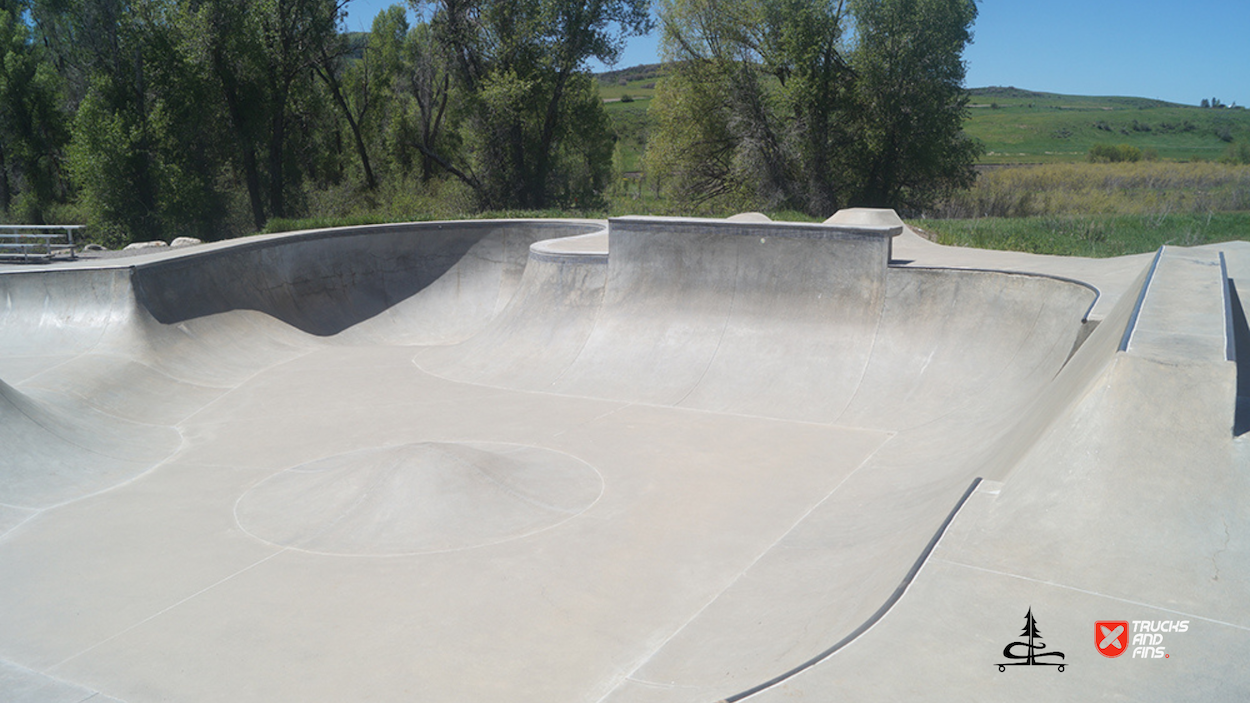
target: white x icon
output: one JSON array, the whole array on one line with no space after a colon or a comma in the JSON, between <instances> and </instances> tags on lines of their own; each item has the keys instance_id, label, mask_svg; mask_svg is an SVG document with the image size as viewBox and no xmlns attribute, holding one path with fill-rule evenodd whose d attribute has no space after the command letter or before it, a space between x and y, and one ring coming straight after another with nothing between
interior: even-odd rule
<instances>
[{"instance_id":1,"label":"white x icon","mask_svg":"<svg viewBox=\"0 0 1250 703\"><path fill-rule=\"evenodd\" d=\"M1104 637L1103 642L1099 645L1099 649L1104 649L1113 644L1118 649L1123 647L1118 640L1119 637L1124 630L1124 626L1116 626L1115 630L1110 630L1105 626L1099 626Z\"/></svg>"}]
</instances>

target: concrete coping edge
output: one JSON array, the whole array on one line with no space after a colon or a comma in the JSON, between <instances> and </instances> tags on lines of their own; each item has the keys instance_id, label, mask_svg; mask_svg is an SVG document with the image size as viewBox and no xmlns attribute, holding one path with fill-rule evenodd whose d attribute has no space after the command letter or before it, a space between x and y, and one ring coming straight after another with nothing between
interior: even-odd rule
<instances>
[{"instance_id":1,"label":"concrete coping edge","mask_svg":"<svg viewBox=\"0 0 1250 703\"><path fill-rule=\"evenodd\" d=\"M1220 265L1222 288L1224 299L1225 325L1225 360L1235 362L1237 361L1235 334L1235 327L1232 300L1233 292L1232 288L1233 282L1229 279L1224 251L1218 252Z\"/></svg>"},{"instance_id":2,"label":"concrete coping edge","mask_svg":"<svg viewBox=\"0 0 1250 703\"><path fill-rule=\"evenodd\" d=\"M1166 244L1157 250L1144 280L1139 290L1136 302L1122 336L1118 351L1127 352L1135 328L1148 291L1162 255L1166 248Z\"/></svg>"},{"instance_id":3,"label":"concrete coping edge","mask_svg":"<svg viewBox=\"0 0 1250 703\"><path fill-rule=\"evenodd\" d=\"M758 236L803 239L876 238L891 238L901 235L904 226L874 225L855 225L766 221L749 221L707 218L651 216L627 216L609 219L609 234L616 226L631 229L639 226L683 230L710 229L723 230L725 234L743 236Z\"/></svg>"},{"instance_id":4,"label":"concrete coping edge","mask_svg":"<svg viewBox=\"0 0 1250 703\"><path fill-rule=\"evenodd\" d=\"M530 245L530 258L534 260L561 263L607 264L608 252L606 232L605 228L598 231L573 236L541 240Z\"/></svg>"},{"instance_id":5,"label":"concrete coping edge","mask_svg":"<svg viewBox=\"0 0 1250 703\"><path fill-rule=\"evenodd\" d=\"M300 230L267 234L257 234L205 243L195 247L162 248L158 251L117 258L86 260L80 258L71 264L33 269L0 269L0 276L55 272L131 269L137 270L171 264L181 264L230 252L244 252L292 243L400 232L401 231L442 230L459 227L474 229L515 225L542 225L551 227L552 233L577 227L584 230L578 234L596 233L584 231L593 227L603 229L603 220L518 218L512 219L439 220L413 222L386 223Z\"/></svg>"},{"instance_id":6,"label":"concrete coping edge","mask_svg":"<svg viewBox=\"0 0 1250 703\"><path fill-rule=\"evenodd\" d=\"M1102 294L1097 287L1087 282L1077 279L1054 274L1006 269L968 267L958 267L927 265L890 265L888 269L900 271L945 271L1001 274L1005 275L1047 279L1076 285L1088 289L1094 294L1094 298L1082 316L1082 322L1089 322L1091 314Z\"/></svg>"}]
</instances>

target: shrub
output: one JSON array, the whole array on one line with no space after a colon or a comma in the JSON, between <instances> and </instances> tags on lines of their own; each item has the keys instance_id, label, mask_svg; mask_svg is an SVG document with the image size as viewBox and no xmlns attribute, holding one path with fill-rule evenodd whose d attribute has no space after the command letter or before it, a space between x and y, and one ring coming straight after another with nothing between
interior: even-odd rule
<instances>
[{"instance_id":1,"label":"shrub","mask_svg":"<svg viewBox=\"0 0 1250 703\"><path fill-rule=\"evenodd\" d=\"M1092 163L1107 163L1136 162L1142 159L1142 151L1136 147L1126 144L1114 145L1105 145L1101 144L1092 146L1087 153L1087 160Z\"/></svg>"},{"instance_id":2,"label":"shrub","mask_svg":"<svg viewBox=\"0 0 1250 703\"><path fill-rule=\"evenodd\" d=\"M1250 142L1242 142L1231 144L1226 148L1220 162L1235 165L1250 165Z\"/></svg>"},{"instance_id":3,"label":"shrub","mask_svg":"<svg viewBox=\"0 0 1250 703\"><path fill-rule=\"evenodd\" d=\"M620 98L620 102L626 103L630 103L634 101L634 98L629 94L627 93L622 95Z\"/></svg>"}]
</instances>

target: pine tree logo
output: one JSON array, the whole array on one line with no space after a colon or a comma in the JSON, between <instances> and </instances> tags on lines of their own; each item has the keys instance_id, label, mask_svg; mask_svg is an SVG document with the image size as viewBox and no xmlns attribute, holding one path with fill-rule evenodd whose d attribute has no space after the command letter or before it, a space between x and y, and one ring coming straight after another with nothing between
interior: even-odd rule
<instances>
[{"instance_id":1,"label":"pine tree logo","mask_svg":"<svg viewBox=\"0 0 1250 703\"><path fill-rule=\"evenodd\" d=\"M997 664L999 672L1004 672L1007 666L1035 666L1057 666L1060 672L1064 671L1065 665L1062 661L1040 661L1046 657L1056 657L1061 660L1065 657L1062 652L1040 652L1047 647L1041 640L1041 635L1030 608L1026 615L1026 624L1022 632L1023 641L1015 641L1007 645L1003 651L1003 656L1014 661ZM1015 653L1015 648L1024 648L1024 653Z\"/></svg>"}]
</instances>

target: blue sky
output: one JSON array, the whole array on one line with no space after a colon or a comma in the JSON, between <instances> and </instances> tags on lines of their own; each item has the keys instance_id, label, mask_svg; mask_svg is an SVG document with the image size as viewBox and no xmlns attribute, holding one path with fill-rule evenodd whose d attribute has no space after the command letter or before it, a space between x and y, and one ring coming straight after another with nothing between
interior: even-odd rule
<instances>
[{"instance_id":1,"label":"blue sky","mask_svg":"<svg viewBox=\"0 0 1250 703\"><path fill-rule=\"evenodd\" d=\"M1123 95L1154 98L1195 105L1205 98L1217 97L1225 103L1250 106L1250 0L1134 0L980 0L974 40L965 53L968 69L966 84L970 87L998 85L1050 92L1085 95ZM394 0L351 0L348 4L347 29L367 31L374 16ZM632 39L618 68L658 61L658 32L652 36Z\"/></svg>"}]
</instances>

